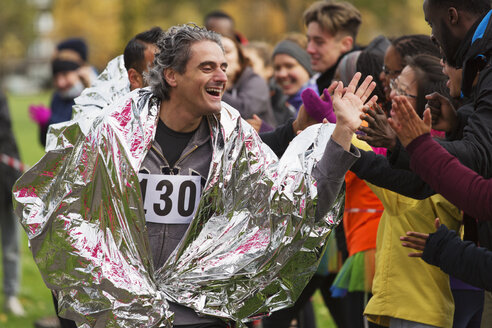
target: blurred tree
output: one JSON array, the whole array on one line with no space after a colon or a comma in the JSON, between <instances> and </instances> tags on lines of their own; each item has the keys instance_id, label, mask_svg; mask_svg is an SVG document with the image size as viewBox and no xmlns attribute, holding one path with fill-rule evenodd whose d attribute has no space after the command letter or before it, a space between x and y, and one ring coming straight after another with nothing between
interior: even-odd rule
<instances>
[{"instance_id":1,"label":"blurred tree","mask_svg":"<svg viewBox=\"0 0 492 328\"><path fill-rule=\"evenodd\" d=\"M138 1L130 0L121 0L121 22L122 26L121 31L121 44L124 45L135 35L143 30L144 30L143 26L145 26L145 21L148 17L147 15L150 10L147 9L150 7L150 0L142 0Z\"/></svg>"},{"instance_id":2,"label":"blurred tree","mask_svg":"<svg viewBox=\"0 0 492 328\"><path fill-rule=\"evenodd\" d=\"M82 37L87 41L89 48L89 62L93 65L100 69L105 67L108 60L123 52L121 45L121 31L123 22L120 18L121 6L121 2L117 0L87 0L83 1L75 0L56 0L53 5L54 28L53 35L56 42L69 37Z\"/></svg>"},{"instance_id":3,"label":"blurred tree","mask_svg":"<svg viewBox=\"0 0 492 328\"><path fill-rule=\"evenodd\" d=\"M54 37L56 41L73 36L86 37L90 47L90 62L103 69L109 59L121 53L128 40L136 34L153 26L160 26L165 29L173 25L193 22L202 26L204 16L211 11L221 9L230 14L236 20L236 28L250 40L261 40L275 43L283 37L285 33L295 31L304 33L303 12L315 1L311 0L251 0L247 1L235 0L138 0L55 0L53 7L55 26ZM348 0L361 10L363 21L357 42L363 45L379 34L391 36L413 33L428 33L429 30L424 20L420 1L412 0ZM2 2L27 4L30 0L1 0ZM13 30L9 28L0 31ZM13 45L17 42L9 41Z\"/></svg>"},{"instance_id":4,"label":"blurred tree","mask_svg":"<svg viewBox=\"0 0 492 328\"><path fill-rule=\"evenodd\" d=\"M25 0L0 0L0 76L2 76L6 67L12 68L18 62L25 57L30 43L35 37L33 21L36 13L36 9L33 5L33 1Z\"/></svg>"}]
</instances>

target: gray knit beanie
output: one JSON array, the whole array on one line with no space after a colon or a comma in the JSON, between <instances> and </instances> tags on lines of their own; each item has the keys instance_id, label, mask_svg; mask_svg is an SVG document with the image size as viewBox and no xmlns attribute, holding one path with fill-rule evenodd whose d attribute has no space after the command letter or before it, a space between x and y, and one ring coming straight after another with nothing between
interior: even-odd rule
<instances>
[{"instance_id":1,"label":"gray knit beanie","mask_svg":"<svg viewBox=\"0 0 492 328\"><path fill-rule=\"evenodd\" d=\"M309 54L297 44L295 42L288 40L284 40L277 44L273 52L272 59L278 54L286 54L294 58L298 61L300 65L304 67L311 77L314 73L311 67L311 63Z\"/></svg>"}]
</instances>

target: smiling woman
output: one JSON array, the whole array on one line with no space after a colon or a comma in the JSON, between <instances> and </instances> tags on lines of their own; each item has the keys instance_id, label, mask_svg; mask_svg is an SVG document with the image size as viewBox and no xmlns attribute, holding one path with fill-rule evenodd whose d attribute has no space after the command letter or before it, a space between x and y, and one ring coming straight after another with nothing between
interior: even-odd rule
<instances>
[{"instance_id":1,"label":"smiling woman","mask_svg":"<svg viewBox=\"0 0 492 328\"><path fill-rule=\"evenodd\" d=\"M249 119L256 115L271 126L276 126L270 102L270 95L268 86L265 80L253 71L248 59L244 56L242 48L236 40L222 35L222 43L224 48L228 66L227 71L228 80L227 89L223 96L224 101L239 111L241 115L244 119Z\"/></svg>"},{"instance_id":2,"label":"smiling woman","mask_svg":"<svg viewBox=\"0 0 492 328\"><path fill-rule=\"evenodd\" d=\"M280 87L282 91L287 97L287 101L297 112L302 104L301 94L305 89L309 88L313 90L318 94L318 88L314 80L309 79L313 75L313 71L311 67L310 58L308 54L300 45L288 39L278 43L273 52L274 77L275 81Z\"/></svg>"}]
</instances>

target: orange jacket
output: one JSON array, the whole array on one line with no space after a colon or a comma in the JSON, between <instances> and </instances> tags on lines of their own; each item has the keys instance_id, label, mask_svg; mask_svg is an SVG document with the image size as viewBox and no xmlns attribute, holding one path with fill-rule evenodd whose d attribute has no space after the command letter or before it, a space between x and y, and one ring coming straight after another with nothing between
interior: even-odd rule
<instances>
[{"instance_id":1,"label":"orange jacket","mask_svg":"<svg viewBox=\"0 0 492 328\"><path fill-rule=\"evenodd\" d=\"M345 178L346 186L346 195L343 221L348 251L350 256L361 251L376 248L376 239L378 226L380 218L384 209L382 204L374 193L370 189L364 181L360 179L353 173L348 171Z\"/></svg>"}]
</instances>

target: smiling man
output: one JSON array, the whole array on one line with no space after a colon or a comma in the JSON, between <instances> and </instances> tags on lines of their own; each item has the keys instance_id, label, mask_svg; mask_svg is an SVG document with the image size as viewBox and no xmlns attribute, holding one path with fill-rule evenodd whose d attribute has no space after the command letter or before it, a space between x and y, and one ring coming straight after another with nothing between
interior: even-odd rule
<instances>
[{"instance_id":1,"label":"smiling man","mask_svg":"<svg viewBox=\"0 0 492 328\"><path fill-rule=\"evenodd\" d=\"M311 58L311 65L313 70L320 73L317 79L318 88L320 93L332 83L337 64L343 55L350 51L354 48L355 41L361 22L361 14L353 5L347 2L318 1L311 5L304 13L304 20L307 30L308 44L307 51Z\"/></svg>"},{"instance_id":2,"label":"smiling man","mask_svg":"<svg viewBox=\"0 0 492 328\"><path fill-rule=\"evenodd\" d=\"M343 198L339 193L344 174L356 157L350 143L355 128L359 126L362 107L374 87L369 78L357 90L358 74L342 96L343 84L337 87L333 101L338 117L336 126L324 125L308 129L292 143L285 160L278 160L270 149L263 144L253 128L241 119L239 112L221 100L227 81L224 51L218 34L190 24L172 27L156 42L159 52L149 73L149 87L133 90L101 110L53 127L49 136L55 141L38 164L17 181L14 191L16 210L27 233L45 284L56 293L61 316L75 321L77 326L104 327L168 326L185 327L226 327L227 323L288 306L296 299L316 268L319 252L334 225ZM329 161L318 177L318 186L307 175L316 173L314 165L323 156L323 148L329 156ZM351 106L350 119L344 120L343 112ZM316 207L317 196L324 200Z\"/></svg>"},{"instance_id":3,"label":"smiling man","mask_svg":"<svg viewBox=\"0 0 492 328\"><path fill-rule=\"evenodd\" d=\"M188 26L171 28L158 43L160 54L156 55L154 65L150 72L149 81L154 95L161 100L159 116L154 141L140 168L139 177L144 198L148 233L155 268L160 268L177 246L189 226L199 200L208 175L213 152L207 115L220 114L222 107L221 100L227 81L226 71L227 65L219 34ZM192 309L171 302L171 309L175 314L175 325L195 325L226 326L222 320L211 317L199 317ZM162 193L155 190L165 190L164 195L169 196L161 207L146 205L155 197L162 197ZM176 195L172 190L180 191ZM174 193L178 198L173 198Z\"/></svg>"}]
</instances>

